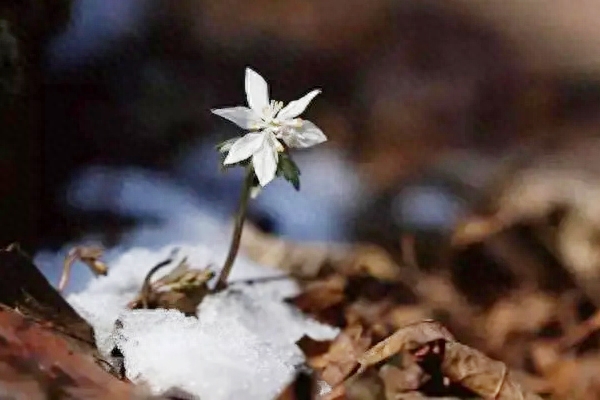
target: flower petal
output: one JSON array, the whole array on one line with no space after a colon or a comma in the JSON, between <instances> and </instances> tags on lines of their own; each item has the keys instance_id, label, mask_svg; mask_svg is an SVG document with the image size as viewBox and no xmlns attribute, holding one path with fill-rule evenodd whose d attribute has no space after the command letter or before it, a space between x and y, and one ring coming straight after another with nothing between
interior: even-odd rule
<instances>
[{"instance_id":1,"label":"flower petal","mask_svg":"<svg viewBox=\"0 0 600 400\"><path fill-rule=\"evenodd\" d=\"M281 120L291 119L296 117L302 113L313 99L319 94L321 93L321 89L315 89L299 99L291 102L286 106L278 113L277 118Z\"/></svg>"},{"instance_id":2,"label":"flower petal","mask_svg":"<svg viewBox=\"0 0 600 400\"><path fill-rule=\"evenodd\" d=\"M255 123L260 119L253 110L247 107L239 106L235 107L216 109L212 109L211 112L234 123L240 127L244 129L252 129Z\"/></svg>"},{"instance_id":3,"label":"flower petal","mask_svg":"<svg viewBox=\"0 0 600 400\"><path fill-rule=\"evenodd\" d=\"M313 123L304 119L300 128L292 130L289 134L286 135L282 138L289 147L302 148L310 147L327 141L326 135Z\"/></svg>"},{"instance_id":4,"label":"flower petal","mask_svg":"<svg viewBox=\"0 0 600 400\"><path fill-rule=\"evenodd\" d=\"M232 145L227 156L224 161L224 165L233 164L245 160L251 156L261 148L265 140L265 134L261 132L259 133L249 133L238 140Z\"/></svg>"},{"instance_id":5,"label":"flower petal","mask_svg":"<svg viewBox=\"0 0 600 400\"><path fill-rule=\"evenodd\" d=\"M259 182L262 187L266 186L276 175L278 160L278 154L271 140L266 139L261 148L253 154L252 159L254 170Z\"/></svg>"},{"instance_id":6,"label":"flower petal","mask_svg":"<svg viewBox=\"0 0 600 400\"><path fill-rule=\"evenodd\" d=\"M245 84L245 88L248 104L253 111L258 115L262 115L266 107L269 107L269 95L267 82L256 72L249 68L246 68Z\"/></svg>"}]
</instances>

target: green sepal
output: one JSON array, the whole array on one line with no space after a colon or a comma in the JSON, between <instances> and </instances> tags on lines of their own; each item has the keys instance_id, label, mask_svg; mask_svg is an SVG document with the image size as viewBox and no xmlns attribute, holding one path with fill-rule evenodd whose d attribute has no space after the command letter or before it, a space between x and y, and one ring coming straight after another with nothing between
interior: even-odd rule
<instances>
[{"instance_id":1,"label":"green sepal","mask_svg":"<svg viewBox=\"0 0 600 400\"><path fill-rule=\"evenodd\" d=\"M300 177L301 173L297 165L291 158L288 154L284 152L279 154L279 159L277 172L277 176L281 176L289 182L290 182L295 189L298 190L300 189Z\"/></svg>"}]
</instances>

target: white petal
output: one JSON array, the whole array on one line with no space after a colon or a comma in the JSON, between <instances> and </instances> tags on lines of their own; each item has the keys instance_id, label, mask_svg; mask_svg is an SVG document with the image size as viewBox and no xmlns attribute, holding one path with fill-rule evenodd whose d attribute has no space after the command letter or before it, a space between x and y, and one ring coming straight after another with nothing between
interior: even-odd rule
<instances>
[{"instance_id":1,"label":"white petal","mask_svg":"<svg viewBox=\"0 0 600 400\"><path fill-rule=\"evenodd\" d=\"M234 123L244 129L253 129L254 124L260 119L252 109L241 106L236 107L216 109L212 109L211 112Z\"/></svg>"},{"instance_id":2,"label":"white petal","mask_svg":"<svg viewBox=\"0 0 600 400\"><path fill-rule=\"evenodd\" d=\"M249 68L246 68L245 84L245 88L248 104L253 111L258 115L262 115L265 108L269 106L269 95L267 82L256 72Z\"/></svg>"},{"instance_id":3,"label":"white petal","mask_svg":"<svg viewBox=\"0 0 600 400\"><path fill-rule=\"evenodd\" d=\"M265 135L262 133L249 133L235 142L232 146L227 156L224 161L224 164L233 164L247 159L260 149L265 139Z\"/></svg>"},{"instance_id":4,"label":"white petal","mask_svg":"<svg viewBox=\"0 0 600 400\"><path fill-rule=\"evenodd\" d=\"M302 113L313 99L316 96L321 93L321 89L317 89L310 92L301 98L297 100L291 102L286 106L278 113L277 118L281 120L291 119L296 117Z\"/></svg>"},{"instance_id":5,"label":"white petal","mask_svg":"<svg viewBox=\"0 0 600 400\"><path fill-rule=\"evenodd\" d=\"M327 141L327 137L325 135L316 125L309 121L303 120L301 127L292 131L289 135L285 135L283 139L289 147L302 148L310 147Z\"/></svg>"},{"instance_id":6,"label":"white petal","mask_svg":"<svg viewBox=\"0 0 600 400\"><path fill-rule=\"evenodd\" d=\"M255 172L261 186L264 187L275 177L278 163L278 153L272 144L269 140L265 140L263 145L258 151L253 154L252 160Z\"/></svg>"}]
</instances>

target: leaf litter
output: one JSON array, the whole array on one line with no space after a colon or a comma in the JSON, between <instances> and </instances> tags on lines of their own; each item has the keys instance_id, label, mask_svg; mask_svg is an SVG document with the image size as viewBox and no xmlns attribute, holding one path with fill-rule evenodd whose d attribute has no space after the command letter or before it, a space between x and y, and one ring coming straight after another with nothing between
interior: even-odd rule
<instances>
[{"instance_id":1,"label":"leaf litter","mask_svg":"<svg viewBox=\"0 0 600 400\"><path fill-rule=\"evenodd\" d=\"M286 336L300 353L278 365L282 373L260 367L280 383L279 400L322 399L594 399L600 397L600 320L594 283L597 275L594 211L597 186L584 165L552 163L555 174L544 173L543 158L513 171L489 203L494 213L474 213L458 225L437 266L420 266L414 237L401 236L396 251L373 244L326 245L288 242L247 225L242 245L246 256L260 264L279 269L295 280L301 289L276 298L284 300L277 312L303 312L306 316L340 329L336 335L303 328L286 331L276 324L262 327L253 311L265 307L262 315L272 315L275 306L262 303L266 296L249 288L284 279L281 275L266 275L264 280L245 279L231 291L213 295L209 286L213 273L207 258L188 256L189 248L136 272L137 286L117 288L118 306L112 315L121 317L92 327L78 313L93 321L92 310L80 296L70 297L71 307L15 246L0 253L0 269L5 287L0 298L0 335L6 344L0 353L2 390L21 393L35 400L51 390L75 398L85 392L86 398L150 398L152 392L185 399L195 389L182 383L171 387L172 380L161 381L157 368L167 357L185 358L183 353L165 353L150 345L158 339L204 343L196 357L223 358L203 370L227 373L226 359L244 353L240 368L247 376L243 388L252 388L252 376L261 358L280 354L273 348L290 349L283 341L267 344L254 337L254 351L235 353L251 341L242 341L237 349L226 348L207 335L246 335L248 327ZM93 247L76 247L67 255L61 289L65 288L71 266L78 261L85 263L99 279L93 284L101 294L115 264L103 261L103 250ZM126 378L117 373L106 353L119 349ZM231 392L210 393L215 384L208 381L202 390L212 398L231 398ZM249 314L223 319L232 307L245 307ZM210 330L195 331L194 324L202 324ZM27 368L10 368L29 359ZM578 180L566 190L563 186L568 180ZM150 354L154 360L152 365L143 362ZM471 261L474 255L484 262L480 265ZM507 276L506 283L499 284L498 278ZM552 160L567 157L558 153ZM471 284L475 273L478 285Z\"/></svg>"},{"instance_id":2,"label":"leaf litter","mask_svg":"<svg viewBox=\"0 0 600 400\"><path fill-rule=\"evenodd\" d=\"M296 277L304 290L289 301L311 316L343 329L336 340L318 343L304 339L299 344L307 356L308 364L316 371L315 382L325 382L332 387L319 398L332 399L425 399L429 398L492 399L600 399L600 320L596 286L600 279L600 248L596 239L600 224L596 223L599 181L595 178L597 139L593 138L530 159L514 168L487 191L490 197L474 207L471 216L459 222L447 246L437 250L441 257L435 266L419 266L413 238L403 236L398 239L398 246L378 251L390 253L374 268L356 268L352 257L360 258L360 246L345 246L346 258L340 256L341 247L293 243L260 233L250 235L246 244L261 248L257 241L276 246L278 251L267 256L263 253L257 258ZM372 346L356 357L362 343L354 331L371 338ZM346 343L342 352L339 343Z\"/></svg>"}]
</instances>

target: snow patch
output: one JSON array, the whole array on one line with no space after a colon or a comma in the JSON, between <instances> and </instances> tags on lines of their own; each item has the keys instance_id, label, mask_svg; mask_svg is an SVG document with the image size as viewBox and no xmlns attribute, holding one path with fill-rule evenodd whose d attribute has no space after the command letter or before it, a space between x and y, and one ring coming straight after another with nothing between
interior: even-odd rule
<instances>
[{"instance_id":1,"label":"snow patch","mask_svg":"<svg viewBox=\"0 0 600 400\"><path fill-rule=\"evenodd\" d=\"M257 284L235 284L227 291L207 297L199 307L198 318L187 317L175 310L127 310L126 305L138 292L144 277L150 268L168 256L173 247L168 246L157 251L137 248L125 253L114 261L108 276L92 280L84 291L69 295L68 300L94 327L99 348L107 356L115 345L123 354L128 378L135 382L146 382L157 395L174 389L208 400L252 399L263 400L274 398L292 379L298 366L304 362L303 354L295 344L304 334L318 340L327 340L335 337L339 330L319 323L306 317L293 307L283 302L284 298L297 293L298 288L292 281L285 279ZM201 246L181 246L179 254L187 257L192 266L200 268L211 264L214 259L209 248ZM262 276L274 275L272 271L240 258L234 269L238 276ZM177 263L167 267L157 276L168 273ZM123 327L115 332L115 322L118 318Z\"/></svg>"}]
</instances>

